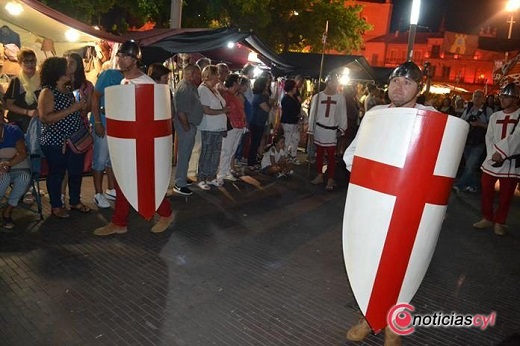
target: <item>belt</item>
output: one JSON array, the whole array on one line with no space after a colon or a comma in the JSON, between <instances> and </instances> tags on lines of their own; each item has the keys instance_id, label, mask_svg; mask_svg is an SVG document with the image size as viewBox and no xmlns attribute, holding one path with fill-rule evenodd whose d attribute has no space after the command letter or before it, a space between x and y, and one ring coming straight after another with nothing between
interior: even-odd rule
<instances>
[{"instance_id":1,"label":"belt","mask_svg":"<svg viewBox=\"0 0 520 346\"><path fill-rule=\"evenodd\" d=\"M340 127L336 126L329 126L323 125L317 122L316 125L326 129L332 130L336 130Z\"/></svg>"}]
</instances>

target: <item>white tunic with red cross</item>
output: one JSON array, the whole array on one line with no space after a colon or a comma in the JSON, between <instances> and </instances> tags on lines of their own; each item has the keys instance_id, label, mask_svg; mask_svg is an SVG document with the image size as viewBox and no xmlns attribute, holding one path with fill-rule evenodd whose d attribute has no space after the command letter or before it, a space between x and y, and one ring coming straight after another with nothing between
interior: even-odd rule
<instances>
[{"instance_id":1,"label":"white tunic with red cross","mask_svg":"<svg viewBox=\"0 0 520 346\"><path fill-rule=\"evenodd\" d=\"M340 94L328 95L322 92L312 97L309 121L309 128L308 133L313 135L315 144L325 147L336 146L337 140L337 135L338 129L342 134L347 128L347 114L345 98ZM320 104L316 107L318 99Z\"/></svg>"},{"instance_id":2,"label":"white tunic with red cross","mask_svg":"<svg viewBox=\"0 0 520 346\"><path fill-rule=\"evenodd\" d=\"M520 108L514 112L510 113L506 113L502 111L495 112L490 118L486 136L486 147L487 151L486 158L481 167L482 171L490 175L497 177L503 177L520 178L520 168L516 168L516 159L506 159L500 167L493 167L494 162L490 159L495 152L499 152L504 159L516 154L520 154L520 124L516 125L519 120L520 114Z\"/></svg>"}]
</instances>

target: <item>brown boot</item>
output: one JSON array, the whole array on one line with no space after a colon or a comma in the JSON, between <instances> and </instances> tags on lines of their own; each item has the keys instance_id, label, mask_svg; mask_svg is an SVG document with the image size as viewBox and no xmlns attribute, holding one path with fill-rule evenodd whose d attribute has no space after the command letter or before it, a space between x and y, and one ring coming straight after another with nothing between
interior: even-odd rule
<instances>
[{"instance_id":1,"label":"brown boot","mask_svg":"<svg viewBox=\"0 0 520 346\"><path fill-rule=\"evenodd\" d=\"M385 330L384 346L400 346L402 345L401 338L400 336L396 334L388 327L386 327Z\"/></svg>"},{"instance_id":2,"label":"brown boot","mask_svg":"<svg viewBox=\"0 0 520 346\"><path fill-rule=\"evenodd\" d=\"M156 233L160 233L165 231L170 225L173 221L174 220L174 216L173 211L170 216L166 217L160 217L156 224L151 228L151 232Z\"/></svg>"},{"instance_id":3,"label":"brown boot","mask_svg":"<svg viewBox=\"0 0 520 346\"><path fill-rule=\"evenodd\" d=\"M323 174L318 174L311 182L311 184L317 185L319 184L323 184L324 181Z\"/></svg>"},{"instance_id":4,"label":"brown boot","mask_svg":"<svg viewBox=\"0 0 520 346\"><path fill-rule=\"evenodd\" d=\"M494 223L494 234L500 236L502 236L506 234L506 230L505 227L507 226L500 224L496 223L495 225Z\"/></svg>"},{"instance_id":5,"label":"brown boot","mask_svg":"<svg viewBox=\"0 0 520 346\"><path fill-rule=\"evenodd\" d=\"M479 221L473 224L473 227L479 229L484 229L492 227L494 224L494 223L484 218Z\"/></svg>"},{"instance_id":6,"label":"brown boot","mask_svg":"<svg viewBox=\"0 0 520 346\"><path fill-rule=\"evenodd\" d=\"M361 341L365 339L372 331L371 327L370 327L365 318L361 318L358 323L349 329L346 335L346 338L351 341Z\"/></svg>"},{"instance_id":7,"label":"brown boot","mask_svg":"<svg viewBox=\"0 0 520 346\"><path fill-rule=\"evenodd\" d=\"M98 228L94 231L94 235L101 236L106 236L114 234L123 234L127 232L127 227L121 227L116 225L112 223L110 223L105 226Z\"/></svg>"}]
</instances>

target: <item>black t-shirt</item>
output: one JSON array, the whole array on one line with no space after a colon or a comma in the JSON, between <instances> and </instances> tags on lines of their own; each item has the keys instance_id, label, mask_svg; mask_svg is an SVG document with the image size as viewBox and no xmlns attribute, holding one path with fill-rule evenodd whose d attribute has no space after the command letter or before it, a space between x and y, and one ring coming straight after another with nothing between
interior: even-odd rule
<instances>
[{"instance_id":1,"label":"black t-shirt","mask_svg":"<svg viewBox=\"0 0 520 346\"><path fill-rule=\"evenodd\" d=\"M18 77L14 77L10 82L4 98L7 100L10 99L14 100L14 104L19 107L30 110L33 110L37 108L37 101L30 105L26 103L25 97L26 93ZM10 111L7 112L7 118L10 123L14 123L18 125L22 130L25 134L31 118L25 114L21 114ZM38 97L40 90L35 92L36 97Z\"/></svg>"},{"instance_id":2,"label":"black t-shirt","mask_svg":"<svg viewBox=\"0 0 520 346\"><path fill-rule=\"evenodd\" d=\"M285 94L282 99L281 102L282 113L281 118L281 123L294 124L298 123L300 117L301 111L301 105L299 101L294 97L288 96L290 95Z\"/></svg>"}]
</instances>

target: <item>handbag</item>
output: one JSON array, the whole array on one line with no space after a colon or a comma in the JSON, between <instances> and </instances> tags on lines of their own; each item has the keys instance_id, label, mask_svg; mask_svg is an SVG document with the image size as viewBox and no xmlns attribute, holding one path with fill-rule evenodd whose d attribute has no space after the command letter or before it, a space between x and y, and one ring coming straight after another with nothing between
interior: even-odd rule
<instances>
[{"instance_id":1,"label":"handbag","mask_svg":"<svg viewBox=\"0 0 520 346\"><path fill-rule=\"evenodd\" d=\"M76 154L81 154L86 152L92 146L93 142L93 138L88 128L83 124L82 124L79 129L70 136L66 141L67 144L72 151Z\"/></svg>"}]
</instances>

